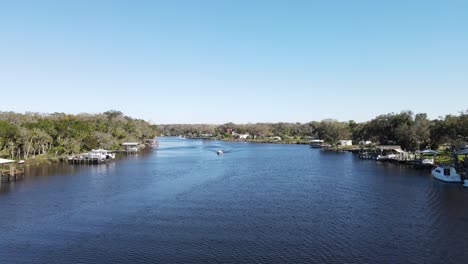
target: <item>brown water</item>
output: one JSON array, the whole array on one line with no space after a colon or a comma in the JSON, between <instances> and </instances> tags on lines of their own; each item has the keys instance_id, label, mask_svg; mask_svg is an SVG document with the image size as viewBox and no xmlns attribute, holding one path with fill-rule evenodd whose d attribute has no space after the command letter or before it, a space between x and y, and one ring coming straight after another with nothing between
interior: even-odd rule
<instances>
[{"instance_id":1,"label":"brown water","mask_svg":"<svg viewBox=\"0 0 468 264\"><path fill-rule=\"evenodd\" d=\"M307 146L233 143L194 140L162 139L158 151L146 155L132 156L107 165L80 166L64 164L30 169L23 180L0 186L0 263L457 263L466 263L468 259L468 189L456 184L447 184L433 179L428 172L357 159L353 154L327 153ZM220 147L226 152L218 157L215 152Z\"/></svg>"}]
</instances>

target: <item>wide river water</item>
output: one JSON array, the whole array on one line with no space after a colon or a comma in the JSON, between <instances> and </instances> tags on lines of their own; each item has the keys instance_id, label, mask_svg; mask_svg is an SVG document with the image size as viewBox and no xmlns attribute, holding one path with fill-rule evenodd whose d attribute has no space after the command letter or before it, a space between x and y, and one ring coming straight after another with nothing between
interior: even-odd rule
<instances>
[{"instance_id":1,"label":"wide river water","mask_svg":"<svg viewBox=\"0 0 468 264\"><path fill-rule=\"evenodd\" d=\"M468 189L458 184L448 184L433 179L428 171L421 171L394 165L358 159L354 154L327 152L300 145L255 144L161 138L159 149L153 152L124 158L107 165L73 165L63 164L30 169L22 181L0 185L0 263L231 263L468 263ZM221 147L226 154L217 156L215 151Z\"/></svg>"}]
</instances>

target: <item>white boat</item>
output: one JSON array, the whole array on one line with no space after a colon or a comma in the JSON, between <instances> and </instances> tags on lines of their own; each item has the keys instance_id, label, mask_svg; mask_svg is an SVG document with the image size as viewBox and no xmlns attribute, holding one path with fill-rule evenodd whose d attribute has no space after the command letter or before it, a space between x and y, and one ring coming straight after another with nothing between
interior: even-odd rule
<instances>
[{"instance_id":1,"label":"white boat","mask_svg":"<svg viewBox=\"0 0 468 264\"><path fill-rule=\"evenodd\" d=\"M432 158L425 158L421 160L421 164L424 165L434 165L434 159Z\"/></svg>"},{"instance_id":2,"label":"white boat","mask_svg":"<svg viewBox=\"0 0 468 264\"><path fill-rule=\"evenodd\" d=\"M223 153L223 151L221 149L217 151L217 155L222 155Z\"/></svg>"},{"instance_id":3,"label":"white boat","mask_svg":"<svg viewBox=\"0 0 468 264\"><path fill-rule=\"evenodd\" d=\"M439 180L447 182L456 182L460 183L462 181L460 175L458 174L453 166L436 166L432 171L432 173L433 177ZM466 187L467 181L467 180L464 181Z\"/></svg>"}]
</instances>

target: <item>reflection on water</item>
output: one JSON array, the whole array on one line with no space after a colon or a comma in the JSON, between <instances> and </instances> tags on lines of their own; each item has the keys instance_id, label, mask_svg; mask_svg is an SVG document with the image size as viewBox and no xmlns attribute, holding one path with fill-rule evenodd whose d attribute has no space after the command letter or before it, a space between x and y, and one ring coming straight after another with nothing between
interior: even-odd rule
<instances>
[{"instance_id":1,"label":"reflection on water","mask_svg":"<svg viewBox=\"0 0 468 264\"><path fill-rule=\"evenodd\" d=\"M159 150L144 155L127 157L107 165L74 166L65 164L29 168L23 181L0 186L0 226L0 263L244 263L248 262L273 263L465 263L468 245L468 190L456 184L448 184L433 180L428 172L370 161L360 160L351 154L326 152L297 145L252 144L166 138L161 140ZM222 148L226 155L219 156L214 152Z\"/></svg>"}]
</instances>

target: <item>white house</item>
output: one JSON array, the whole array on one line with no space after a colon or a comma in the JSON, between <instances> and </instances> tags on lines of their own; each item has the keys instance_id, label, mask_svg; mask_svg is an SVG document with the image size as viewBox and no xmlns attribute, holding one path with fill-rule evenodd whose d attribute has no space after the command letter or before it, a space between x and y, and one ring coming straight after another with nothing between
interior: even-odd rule
<instances>
[{"instance_id":1,"label":"white house","mask_svg":"<svg viewBox=\"0 0 468 264\"><path fill-rule=\"evenodd\" d=\"M366 141L361 141L360 140L359 145L371 145L372 143L373 142L368 140Z\"/></svg>"},{"instance_id":2,"label":"white house","mask_svg":"<svg viewBox=\"0 0 468 264\"><path fill-rule=\"evenodd\" d=\"M352 140L339 140L338 145L343 146L352 146L353 144L352 145Z\"/></svg>"},{"instance_id":3,"label":"white house","mask_svg":"<svg viewBox=\"0 0 468 264\"><path fill-rule=\"evenodd\" d=\"M247 139L249 136L249 134L239 134L238 137L239 135L239 139Z\"/></svg>"}]
</instances>

